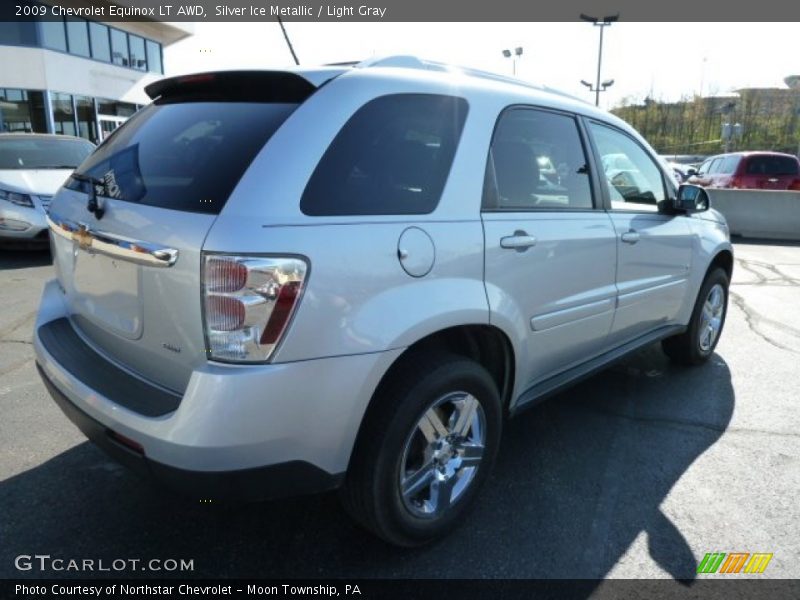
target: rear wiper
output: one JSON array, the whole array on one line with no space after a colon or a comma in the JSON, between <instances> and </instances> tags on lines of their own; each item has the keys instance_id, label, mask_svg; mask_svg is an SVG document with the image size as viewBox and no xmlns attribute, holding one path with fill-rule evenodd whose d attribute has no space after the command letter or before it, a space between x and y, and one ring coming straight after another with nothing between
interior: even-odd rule
<instances>
[{"instance_id":1,"label":"rear wiper","mask_svg":"<svg viewBox=\"0 0 800 600\"><path fill-rule=\"evenodd\" d=\"M98 220L101 219L104 213L104 208L102 204L98 202L97 195L97 186L99 186L101 191L105 189L105 181L84 174L74 173L70 176L79 181L89 183L89 189L87 206L87 210L92 213Z\"/></svg>"}]
</instances>

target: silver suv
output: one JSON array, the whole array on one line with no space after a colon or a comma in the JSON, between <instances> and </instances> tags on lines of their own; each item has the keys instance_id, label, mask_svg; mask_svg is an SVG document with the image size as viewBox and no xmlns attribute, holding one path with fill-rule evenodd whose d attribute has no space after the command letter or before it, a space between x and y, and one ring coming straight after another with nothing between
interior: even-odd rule
<instances>
[{"instance_id":1,"label":"silver suv","mask_svg":"<svg viewBox=\"0 0 800 600\"><path fill-rule=\"evenodd\" d=\"M358 522L392 543L410 546L441 536L462 519L488 475L498 449L503 420L640 347L660 341L666 353L681 364L702 364L712 354L723 327L733 260L725 220L711 209L703 189L677 185L647 143L624 122L569 96L483 73L399 57L367 64L287 71L210 73L166 79L147 87L153 102L116 131L82 164L53 201L49 216L56 278L45 286L34 337L39 372L58 405L86 435L119 460L169 486L205 500L254 499L340 488L344 506Z\"/></svg>"}]
</instances>

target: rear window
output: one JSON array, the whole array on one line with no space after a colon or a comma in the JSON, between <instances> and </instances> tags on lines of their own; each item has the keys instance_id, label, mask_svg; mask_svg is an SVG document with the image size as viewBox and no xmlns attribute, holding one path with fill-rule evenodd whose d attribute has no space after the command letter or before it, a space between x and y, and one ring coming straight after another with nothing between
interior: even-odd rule
<instances>
[{"instance_id":1,"label":"rear window","mask_svg":"<svg viewBox=\"0 0 800 600\"><path fill-rule=\"evenodd\" d=\"M798 160L793 157L787 156L774 156L766 155L764 156L752 156L748 158L746 168L746 174L751 175L798 175Z\"/></svg>"},{"instance_id":2,"label":"rear window","mask_svg":"<svg viewBox=\"0 0 800 600\"><path fill-rule=\"evenodd\" d=\"M66 138L62 139L54 138L43 138L21 135L4 138L0 138L0 169L12 169L16 170L33 169L74 169L85 160L95 147L89 141Z\"/></svg>"},{"instance_id":3,"label":"rear window","mask_svg":"<svg viewBox=\"0 0 800 600\"><path fill-rule=\"evenodd\" d=\"M176 210L216 214L220 212L235 186L258 152L293 111L298 104L231 102L172 102L158 101L140 111L109 137L78 169L78 173L97 180L103 195L126 201ZM88 184L72 178L68 187L82 190Z\"/></svg>"},{"instance_id":4,"label":"rear window","mask_svg":"<svg viewBox=\"0 0 800 600\"><path fill-rule=\"evenodd\" d=\"M302 213L312 216L428 214L436 208L448 176L464 124L468 108L465 99L450 96L421 94L397 94L380 97L365 104L347 122L326 151L307 184L300 203Z\"/></svg>"}]
</instances>

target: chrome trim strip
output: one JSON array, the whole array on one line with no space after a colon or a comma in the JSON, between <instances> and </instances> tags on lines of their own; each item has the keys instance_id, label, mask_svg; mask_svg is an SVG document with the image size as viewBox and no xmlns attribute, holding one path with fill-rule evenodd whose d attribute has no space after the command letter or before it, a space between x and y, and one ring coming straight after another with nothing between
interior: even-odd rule
<instances>
[{"instance_id":1,"label":"chrome trim strip","mask_svg":"<svg viewBox=\"0 0 800 600\"><path fill-rule=\"evenodd\" d=\"M90 229L87 225L75 222L56 215L51 212L47 217L48 226L53 233L75 243L82 249L88 252L92 252L141 265L164 268L173 266L179 255L179 250L157 244L128 238L108 233Z\"/></svg>"}]
</instances>

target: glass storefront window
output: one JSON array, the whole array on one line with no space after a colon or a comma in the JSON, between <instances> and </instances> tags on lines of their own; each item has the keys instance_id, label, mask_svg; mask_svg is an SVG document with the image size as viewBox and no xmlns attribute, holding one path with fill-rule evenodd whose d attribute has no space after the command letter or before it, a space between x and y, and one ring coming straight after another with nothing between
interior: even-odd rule
<instances>
[{"instance_id":1,"label":"glass storefront window","mask_svg":"<svg viewBox=\"0 0 800 600\"><path fill-rule=\"evenodd\" d=\"M0 132L18 131L23 132L46 133L47 131L44 101L44 94L40 91L35 91L0 88Z\"/></svg>"},{"instance_id":2,"label":"glass storefront window","mask_svg":"<svg viewBox=\"0 0 800 600\"><path fill-rule=\"evenodd\" d=\"M73 107L71 95L62 93L51 93L51 103L55 132L61 134L76 135L75 117Z\"/></svg>"},{"instance_id":3,"label":"glass storefront window","mask_svg":"<svg viewBox=\"0 0 800 600\"><path fill-rule=\"evenodd\" d=\"M163 72L161 56L161 48L159 44L150 40L146 40L146 48L148 71L161 74Z\"/></svg>"},{"instance_id":4,"label":"glass storefront window","mask_svg":"<svg viewBox=\"0 0 800 600\"><path fill-rule=\"evenodd\" d=\"M128 50L127 35L123 32L115 29L111 29L111 39L112 61L115 64L122 66L129 66L130 60Z\"/></svg>"},{"instance_id":5,"label":"glass storefront window","mask_svg":"<svg viewBox=\"0 0 800 600\"><path fill-rule=\"evenodd\" d=\"M68 44L68 51L72 54L88 57L90 56L88 30L86 21L82 19L70 19L66 21Z\"/></svg>"},{"instance_id":6,"label":"glass storefront window","mask_svg":"<svg viewBox=\"0 0 800 600\"><path fill-rule=\"evenodd\" d=\"M63 21L40 21L39 23L43 46L49 48L66 52L67 46L65 26Z\"/></svg>"},{"instance_id":7,"label":"glass storefront window","mask_svg":"<svg viewBox=\"0 0 800 600\"><path fill-rule=\"evenodd\" d=\"M131 58L130 66L139 70L146 70L147 66L145 52L145 43L143 38L133 35L129 35L130 60Z\"/></svg>"},{"instance_id":8,"label":"glass storefront window","mask_svg":"<svg viewBox=\"0 0 800 600\"><path fill-rule=\"evenodd\" d=\"M137 109L135 104L122 102L106 99L98 99L98 114L103 115L108 115L120 117L130 117L135 113Z\"/></svg>"},{"instance_id":9,"label":"glass storefront window","mask_svg":"<svg viewBox=\"0 0 800 600\"><path fill-rule=\"evenodd\" d=\"M90 22L89 27L92 57L106 62L111 62L111 54L108 27L100 23Z\"/></svg>"},{"instance_id":10,"label":"glass storefront window","mask_svg":"<svg viewBox=\"0 0 800 600\"><path fill-rule=\"evenodd\" d=\"M78 135L95 143L98 141L94 107L94 103L92 98L83 96L76 96L75 101L78 129Z\"/></svg>"},{"instance_id":11,"label":"glass storefront window","mask_svg":"<svg viewBox=\"0 0 800 600\"><path fill-rule=\"evenodd\" d=\"M0 24L0 44L31 46L37 45L36 26L35 22L22 22L24 21L14 22L2 21Z\"/></svg>"}]
</instances>

